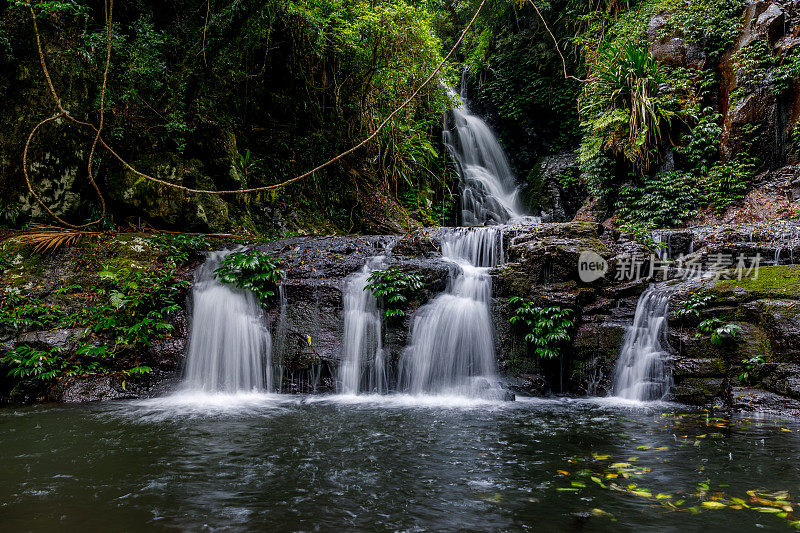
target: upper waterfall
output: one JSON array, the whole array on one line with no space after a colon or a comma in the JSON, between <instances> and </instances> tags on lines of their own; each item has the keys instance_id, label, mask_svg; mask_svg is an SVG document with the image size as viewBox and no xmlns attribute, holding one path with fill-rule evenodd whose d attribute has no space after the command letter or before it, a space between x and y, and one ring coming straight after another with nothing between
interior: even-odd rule
<instances>
[{"instance_id":1,"label":"upper waterfall","mask_svg":"<svg viewBox=\"0 0 800 533\"><path fill-rule=\"evenodd\" d=\"M526 216L519 197L519 190L507 158L495 135L485 121L470 112L465 97L465 82L462 76L461 95L448 86L448 91L452 99L458 103L447 112L444 119L443 142L456 165L461 185L461 202L463 226L474 226L539 221L537 217Z\"/></svg>"}]
</instances>

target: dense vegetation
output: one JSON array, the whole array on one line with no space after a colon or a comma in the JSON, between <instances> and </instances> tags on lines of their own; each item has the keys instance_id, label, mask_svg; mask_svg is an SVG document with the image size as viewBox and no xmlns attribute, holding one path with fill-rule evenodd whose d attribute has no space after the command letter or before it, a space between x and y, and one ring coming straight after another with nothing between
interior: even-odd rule
<instances>
[{"instance_id":1,"label":"dense vegetation","mask_svg":"<svg viewBox=\"0 0 800 533\"><path fill-rule=\"evenodd\" d=\"M104 137L135 169L182 186L213 190L257 187L282 182L353 146L368 135L420 85L454 43L480 3L476 0L269 0L265 2L137 2L115 5L109 34L105 19L109 5L93 0L33 2L50 75L65 108L78 119L97 123L103 95ZM727 111L765 90L779 99L789 99L800 69L800 55L793 49L776 51L765 37L736 45L742 22L742 0L650 0L588 4L571 0L533 3L526 0L490 0L439 76L454 86L463 70L470 105L492 123L507 149L533 212L548 205L549 182L573 198L595 197L601 218L615 213L632 226L679 226L710 206L719 213L743 199L756 172L778 166L795 155L796 130L787 125L779 154L764 149L773 134L757 124L722 133ZM143 219L155 226L272 235L312 231L389 231L457 222L457 180L440 143L441 116L448 103L443 87L432 82L365 147L308 177L280 190L220 197L172 190L137 176L99 148L91 166L109 206L103 229ZM16 227L38 218L50 221L24 189L20 156L31 128L55 109L36 51L30 4L21 0L0 7L0 121L1 223ZM76 223L95 219L101 211L85 173L92 132L62 120L44 125L32 140L28 155L32 183L55 213ZM542 156L579 148L581 174L543 175L539 167ZM101 91L108 35L111 41L107 90ZM678 53L652 48L680 42Z\"/></svg>"}]
</instances>

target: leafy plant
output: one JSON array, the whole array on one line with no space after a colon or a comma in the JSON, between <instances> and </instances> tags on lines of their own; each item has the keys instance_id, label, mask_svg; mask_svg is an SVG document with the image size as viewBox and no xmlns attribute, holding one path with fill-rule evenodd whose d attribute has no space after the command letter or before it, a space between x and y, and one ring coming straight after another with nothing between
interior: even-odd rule
<instances>
[{"instance_id":1,"label":"leafy plant","mask_svg":"<svg viewBox=\"0 0 800 533\"><path fill-rule=\"evenodd\" d=\"M757 39L734 53L732 57L733 69L736 75L736 88L729 97L733 106L746 95L757 88L766 84L768 80L770 70L775 63L768 41L763 39Z\"/></svg>"},{"instance_id":2,"label":"leafy plant","mask_svg":"<svg viewBox=\"0 0 800 533\"><path fill-rule=\"evenodd\" d=\"M688 299L685 300L676 311L676 317L682 321L700 318L700 312L707 307L714 297L709 293L704 291L700 291L691 294Z\"/></svg>"},{"instance_id":3,"label":"leafy plant","mask_svg":"<svg viewBox=\"0 0 800 533\"><path fill-rule=\"evenodd\" d=\"M413 273L405 272L396 267L390 267L385 269L373 271L368 278L364 290L369 290L382 304L384 308L384 315L387 319L395 317L401 317L405 315L404 308L413 293L421 289L423 285L421 276Z\"/></svg>"},{"instance_id":4,"label":"leafy plant","mask_svg":"<svg viewBox=\"0 0 800 533\"><path fill-rule=\"evenodd\" d=\"M710 170L707 176L701 178L699 182L700 188L706 200L715 208L717 212L721 212L743 199L747 192L750 184L750 179L756 165L750 158L740 158L732 161L716 163Z\"/></svg>"},{"instance_id":5,"label":"leafy plant","mask_svg":"<svg viewBox=\"0 0 800 533\"><path fill-rule=\"evenodd\" d=\"M736 336L742 327L732 323L724 323L718 318L714 317L703 321L698 325L698 337L704 334L711 334L711 343L716 346L722 346L736 340Z\"/></svg>"},{"instance_id":6,"label":"leafy plant","mask_svg":"<svg viewBox=\"0 0 800 533\"><path fill-rule=\"evenodd\" d=\"M0 360L9 367L8 375L21 379L32 379L42 381L48 381L54 379L68 365L62 356L62 351L59 347L48 351L36 349L27 344L22 344L6 352Z\"/></svg>"},{"instance_id":7,"label":"leafy plant","mask_svg":"<svg viewBox=\"0 0 800 533\"><path fill-rule=\"evenodd\" d=\"M556 306L546 307L537 306L518 297L511 297L509 302L518 306L510 319L511 324L524 325L525 335L525 340L534 346L534 352L538 357L547 359L558 357L562 352L564 345L571 340L570 331L574 324L572 317L573 313L571 309Z\"/></svg>"},{"instance_id":8,"label":"leafy plant","mask_svg":"<svg viewBox=\"0 0 800 533\"><path fill-rule=\"evenodd\" d=\"M751 373L760 365L765 363L764 357L758 356L753 356L753 357L742 359L741 364L742 362L743 370L739 376L739 381L745 383L749 383L750 381Z\"/></svg>"},{"instance_id":9,"label":"leafy plant","mask_svg":"<svg viewBox=\"0 0 800 533\"><path fill-rule=\"evenodd\" d=\"M667 243L656 241L653 233L657 228L652 222L646 221L638 221L634 222L627 222L621 226L620 230L625 233L629 233L634 240L644 245L653 253L657 253L664 248L667 247Z\"/></svg>"},{"instance_id":10,"label":"leafy plant","mask_svg":"<svg viewBox=\"0 0 800 533\"><path fill-rule=\"evenodd\" d=\"M601 49L586 91L582 112L587 118L584 124L585 136L581 146L581 158L586 160L605 149L628 160L635 169L647 169L654 158L653 151L661 144L662 128L677 116L670 103L659 95L659 87L665 80L665 74L660 64L649 55L647 48L631 42L620 44L611 42Z\"/></svg>"},{"instance_id":11,"label":"leafy plant","mask_svg":"<svg viewBox=\"0 0 800 533\"><path fill-rule=\"evenodd\" d=\"M719 57L740 31L742 26L741 13L746 3L742 0L682 0L676 3L663 29L664 34L675 32L689 42L699 44L714 58Z\"/></svg>"},{"instance_id":12,"label":"leafy plant","mask_svg":"<svg viewBox=\"0 0 800 533\"><path fill-rule=\"evenodd\" d=\"M243 289L252 291L263 303L269 298L274 296L277 285L286 273L279 267L278 258L265 251L251 250L239 252L233 252L225 257L215 271L215 275L221 282L233 285Z\"/></svg>"},{"instance_id":13,"label":"leafy plant","mask_svg":"<svg viewBox=\"0 0 800 533\"><path fill-rule=\"evenodd\" d=\"M172 265L178 265L187 261L192 253L200 251L209 250L211 246L207 236L202 234L194 235L172 234L162 234L155 234L150 240L155 248L164 252L166 262Z\"/></svg>"},{"instance_id":14,"label":"leafy plant","mask_svg":"<svg viewBox=\"0 0 800 533\"><path fill-rule=\"evenodd\" d=\"M619 214L625 222L646 223L660 228L681 226L695 214L697 210L699 194L696 187L696 180L687 174L679 171L658 173L654 176L643 176L641 186L633 185L624 187L620 194Z\"/></svg>"},{"instance_id":15,"label":"leafy plant","mask_svg":"<svg viewBox=\"0 0 800 533\"><path fill-rule=\"evenodd\" d=\"M697 119L697 124L691 130L688 144L678 150L684 154L693 166L694 171L702 175L707 174L713 164L719 158L719 145L722 132L721 122L721 114L715 113L710 107L704 109Z\"/></svg>"}]
</instances>

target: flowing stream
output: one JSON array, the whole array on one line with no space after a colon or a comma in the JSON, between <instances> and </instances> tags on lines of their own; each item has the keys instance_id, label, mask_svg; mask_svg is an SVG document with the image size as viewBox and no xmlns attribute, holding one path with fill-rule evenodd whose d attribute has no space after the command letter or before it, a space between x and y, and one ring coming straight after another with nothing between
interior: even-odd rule
<instances>
[{"instance_id":1,"label":"flowing stream","mask_svg":"<svg viewBox=\"0 0 800 533\"><path fill-rule=\"evenodd\" d=\"M442 240L442 256L453 263L454 268L447 290L418 310L413 320L411 341L401 360L401 388L413 394L451 394L472 397L491 397L500 394L496 369L493 328L490 315L491 287L490 269L500 264L502 257L502 230L489 228L455 229Z\"/></svg>"},{"instance_id":2,"label":"flowing stream","mask_svg":"<svg viewBox=\"0 0 800 533\"><path fill-rule=\"evenodd\" d=\"M338 391L345 394L356 394L360 392L386 393L388 389L386 372L385 357L382 340L382 322L376 299L370 291L365 289L370 275L376 270L382 268L384 260L383 255L370 259L361 270L349 278L347 285L343 294L344 312L344 328L342 358L339 374Z\"/></svg>"},{"instance_id":3,"label":"flowing stream","mask_svg":"<svg viewBox=\"0 0 800 533\"><path fill-rule=\"evenodd\" d=\"M261 323L262 310L256 297L248 291L243 291L221 283L215 278L214 273L220 262L230 251L210 252L205 262L196 270L192 297L193 307L190 336L185 371L185 384L187 389L216 393L231 393L266 390L272 390L271 353L271 334Z\"/></svg>"},{"instance_id":4,"label":"flowing stream","mask_svg":"<svg viewBox=\"0 0 800 533\"><path fill-rule=\"evenodd\" d=\"M485 121L470 112L465 97L465 82L462 77L461 96L448 87L451 98L460 103L445 114L443 141L456 166L461 184L461 197L463 225L472 226L539 221L536 217L526 216L520 201L518 188L507 158L495 135Z\"/></svg>"},{"instance_id":5,"label":"flowing stream","mask_svg":"<svg viewBox=\"0 0 800 533\"><path fill-rule=\"evenodd\" d=\"M613 391L615 396L631 400L648 401L663 399L668 394L672 381L670 369L668 364L669 358L667 335L667 317L669 300L676 286L669 282L654 283L639 297L633 323L627 330L616 368Z\"/></svg>"}]
</instances>

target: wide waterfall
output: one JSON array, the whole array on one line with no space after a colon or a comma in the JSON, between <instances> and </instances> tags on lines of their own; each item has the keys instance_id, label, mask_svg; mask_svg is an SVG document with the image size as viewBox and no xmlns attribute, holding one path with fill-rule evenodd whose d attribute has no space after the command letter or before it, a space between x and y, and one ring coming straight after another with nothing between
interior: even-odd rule
<instances>
[{"instance_id":1,"label":"wide waterfall","mask_svg":"<svg viewBox=\"0 0 800 533\"><path fill-rule=\"evenodd\" d=\"M519 198L519 191L506 156L495 135L483 120L469 111L464 94L466 83L462 80L461 96L448 88L451 98L460 103L445 114L443 141L456 165L461 184L461 201L463 226L476 226L514 222L536 221L535 217L526 217Z\"/></svg>"},{"instance_id":2,"label":"wide waterfall","mask_svg":"<svg viewBox=\"0 0 800 533\"><path fill-rule=\"evenodd\" d=\"M663 282L650 286L640 297L637 304L633 325L628 328L615 371L614 396L632 400L647 401L662 399L668 394L672 381L668 364L669 354L667 350L667 316L669 299L674 289L670 284Z\"/></svg>"},{"instance_id":3,"label":"wide waterfall","mask_svg":"<svg viewBox=\"0 0 800 533\"><path fill-rule=\"evenodd\" d=\"M211 252L204 264L196 270L193 294L193 307L189 345L185 373L185 382L188 389L229 393L259 390L272 390L271 367L271 337L269 332L261 323L261 308L257 299L253 294L221 283L215 278L214 271L229 251Z\"/></svg>"},{"instance_id":4,"label":"wide waterfall","mask_svg":"<svg viewBox=\"0 0 800 533\"><path fill-rule=\"evenodd\" d=\"M502 231L494 228L454 229L442 239L442 257L452 262L455 270L451 277L447 290L417 311L412 325L411 342L403 355L400 371L401 389L413 394L449 394L478 397L497 397L503 395L497 384L493 328L490 313L491 291L490 269L502 262Z\"/></svg>"},{"instance_id":5,"label":"wide waterfall","mask_svg":"<svg viewBox=\"0 0 800 533\"><path fill-rule=\"evenodd\" d=\"M372 272L382 267L384 258L380 256L369 260L362 270L351 276L343 293L344 313L344 328L342 358L337 386L339 392L347 394L356 394L361 391L376 393L387 393L387 380L382 339L382 322L376 299L370 291L366 290L367 281Z\"/></svg>"}]
</instances>

